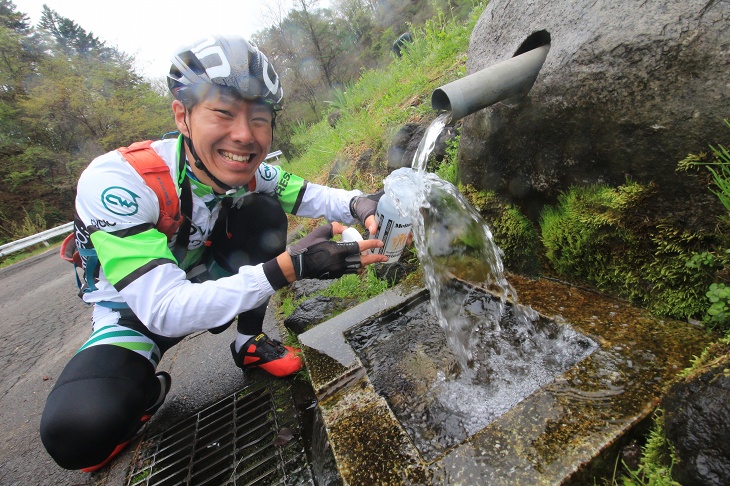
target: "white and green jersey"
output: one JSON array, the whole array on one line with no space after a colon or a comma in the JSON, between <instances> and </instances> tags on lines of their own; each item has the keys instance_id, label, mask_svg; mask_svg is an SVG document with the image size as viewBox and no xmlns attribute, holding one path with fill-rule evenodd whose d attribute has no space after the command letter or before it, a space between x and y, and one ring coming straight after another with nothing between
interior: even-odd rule
<instances>
[{"instance_id":1,"label":"white and green jersey","mask_svg":"<svg viewBox=\"0 0 730 486\"><path fill-rule=\"evenodd\" d=\"M175 237L169 242L164 234L155 229L160 210L157 196L132 166L124 160L119 152L112 151L95 159L81 175L77 187L75 228L77 245L86 264L85 250L93 247L100 263L97 279L92 288L86 288L82 298L89 303L125 303L153 333L174 338L230 322L239 313L257 307L275 292L259 265L241 267L236 275L202 283L192 283L186 279L186 272L200 257L220 211L222 198L231 197L234 206L251 192L264 193L277 197L286 213L352 224L356 222L349 210L349 201L361 191L345 191L311 183L278 167L262 163L250 185L229 196L217 196L209 187L191 179L193 206L188 253L183 262L178 263L172 253ZM178 163L182 148L182 139L153 142L151 146L166 163L181 195L179 181L188 176L179 173Z\"/></svg>"}]
</instances>

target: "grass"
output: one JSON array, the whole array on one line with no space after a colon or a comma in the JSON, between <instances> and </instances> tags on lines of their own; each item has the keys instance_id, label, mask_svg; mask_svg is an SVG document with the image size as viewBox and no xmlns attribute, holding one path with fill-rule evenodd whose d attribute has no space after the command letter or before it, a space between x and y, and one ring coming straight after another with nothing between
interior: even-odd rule
<instances>
[{"instance_id":1,"label":"grass","mask_svg":"<svg viewBox=\"0 0 730 486\"><path fill-rule=\"evenodd\" d=\"M280 297L278 300L279 310L284 318L288 317L303 301L308 300L316 296L322 296L349 299L354 299L356 303L361 303L383 292L392 284L388 281L381 279L376 275L374 266L370 265L360 274L349 274L333 281L331 285L320 291L295 300L284 288L280 293Z\"/></svg>"},{"instance_id":2,"label":"grass","mask_svg":"<svg viewBox=\"0 0 730 486\"><path fill-rule=\"evenodd\" d=\"M394 60L386 69L365 71L357 81L336 94L331 106L340 111L341 116L335 128L330 127L326 118L305 130L300 130L293 140L302 153L300 157L281 165L286 169L315 182L323 183L336 156L344 156L352 160L366 149L374 150L374 160L383 160L389 139L403 124L433 118L437 114L430 108L430 95L432 91L442 85L465 75L466 54L470 34L485 4L478 4L467 22L459 22L441 15L413 33L415 42L405 47L402 57ZM374 179L364 179L357 173L344 175L351 187L367 191L377 189L378 180Z\"/></svg>"},{"instance_id":3,"label":"grass","mask_svg":"<svg viewBox=\"0 0 730 486\"><path fill-rule=\"evenodd\" d=\"M466 53L471 32L486 4L480 3L475 5L470 17L465 23L442 14L413 32L414 42L405 47L401 58L396 59L385 69L364 71L357 81L346 86L329 101L331 108L340 112L340 118L334 128L329 125L326 115L319 123L306 127L301 125L292 139L301 155L281 164L283 168L313 182L373 193L383 185L377 174L385 174L384 160L390 138L403 124L427 121L437 115L430 106L430 94L439 86L464 76L466 72ZM360 275L346 275L319 294L332 297L355 298L357 302L362 302L384 291L392 284L378 278L372 266ZM294 300L284 289L277 297L280 313L286 318L304 299ZM370 168L364 174L354 168L354 162L367 149L373 151ZM337 159L350 161L333 179L329 172ZM293 218L294 223L309 227L314 223ZM456 167L453 163L449 169L455 178ZM450 148L455 156L456 146Z\"/></svg>"}]
</instances>

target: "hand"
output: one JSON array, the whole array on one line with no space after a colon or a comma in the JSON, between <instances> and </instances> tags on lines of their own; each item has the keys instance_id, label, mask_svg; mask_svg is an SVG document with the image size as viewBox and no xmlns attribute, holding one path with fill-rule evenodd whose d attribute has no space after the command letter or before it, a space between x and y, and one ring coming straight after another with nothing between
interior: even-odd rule
<instances>
[{"instance_id":1,"label":"hand","mask_svg":"<svg viewBox=\"0 0 730 486\"><path fill-rule=\"evenodd\" d=\"M384 244L379 240L368 240L356 242L339 243L329 240L335 233L340 234L346 228L338 223L332 223L317 228L309 234L287 249L295 279L312 278L324 279L337 278L347 273L355 273L366 264L388 261L384 255L370 255L360 256L361 252L374 248L380 248ZM282 267L282 271L287 274L289 269ZM282 260L277 259L282 266Z\"/></svg>"},{"instance_id":2,"label":"hand","mask_svg":"<svg viewBox=\"0 0 730 486\"><path fill-rule=\"evenodd\" d=\"M375 216L378 202L385 192L382 190L374 194L357 196L356 196L351 199L350 206L350 211L353 217L356 217L368 230L371 235L375 235L377 231L377 222Z\"/></svg>"}]
</instances>

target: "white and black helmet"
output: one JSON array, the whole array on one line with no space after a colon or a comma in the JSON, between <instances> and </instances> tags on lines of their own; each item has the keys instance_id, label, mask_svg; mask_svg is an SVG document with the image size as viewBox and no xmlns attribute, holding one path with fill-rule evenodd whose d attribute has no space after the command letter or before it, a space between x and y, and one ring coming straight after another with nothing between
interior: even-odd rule
<instances>
[{"instance_id":1,"label":"white and black helmet","mask_svg":"<svg viewBox=\"0 0 730 486\"><path fill-rule=\"evenodd\" d=\"M172 66L167 77L168 87L175 98L186 104L193 87L202 83L213 84L229 88L245 99L260 99L271 105L274 110L280 109L283 93L279 77L266 56L252 43L239 36L212 36L185 47L181 48L172 59Z\"/></svg>"}]
</instances>

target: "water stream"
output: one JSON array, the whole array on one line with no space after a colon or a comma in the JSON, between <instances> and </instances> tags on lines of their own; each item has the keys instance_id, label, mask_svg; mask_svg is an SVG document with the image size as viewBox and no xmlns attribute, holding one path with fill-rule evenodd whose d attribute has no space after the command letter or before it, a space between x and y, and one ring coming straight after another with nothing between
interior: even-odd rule
<instances>
[{"instance_id":1,"label":"water stream","mask_svg":"<svg viewBox=\"0 0 730 486\"><path fill-rule=\"evenodd\" d=\"M426 459L430 460L479 431L528 396L596 350L596 343L564 324L558 324L541 316L530 307L518 304L516 292L505 277L501 250L494 242L488 224L453 185L426 171L427 160L440 133L448 121L448 115L441 115L429 127L415 155L412 168L397 169L384 180L385 190L401 213L412 220L414 244L424 272L427 296L405 308L360 327L347 337L366 368L375 387L386 399Z\"/></svg>"},{"instance_id":2,"label":"water stream","mask_svg":"<svg viewBox=\"0 0 730 486\"><path fill-rule=\"evenodd\" d=\"M437 117L428 128L415 154L412 167L399 169L390 174L384 181L385 191L392 199L401 214L409 217L413 225L413 239L431 297L432 308L445 332L450 347L464 371L474 367L473 352L477 327L464 313L466 296L444 291L455 278L480 284L500 298L500 311L495 313L495 321L486 324L491 327L499 327L499 318L507 301L517 303L517 294L505 277L502 261L502 252L494 242L490 229L481 216L452 184L426 171L427 161L441 132L449 120L449 113ZM527 323L538 318L530 307L515 306L517 317Z\"/></svg>"}]
</instances>

